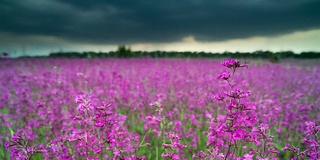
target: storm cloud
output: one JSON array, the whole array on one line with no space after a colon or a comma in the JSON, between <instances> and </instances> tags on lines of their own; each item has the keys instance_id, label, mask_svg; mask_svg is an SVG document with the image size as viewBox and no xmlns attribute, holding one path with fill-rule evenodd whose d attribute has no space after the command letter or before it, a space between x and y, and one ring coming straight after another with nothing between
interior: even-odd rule
<instances>
[{"instance_id":1,"label":"storm cloud","mask_svg":"<svg viewBox=\"0 0 320 160\"><path fill-rule=\"evenodd\" d=\"M51 36L70 41L77 42L99 44L105 43L110 44L153 43L170 42L179 41L185 37L192 36L198 41L220 41L239 38L245 38L259 36L275 36L293 32L320 28L320 0L160 0L115 0L113 1L101 0L3 0L0 3L0 32L13 35L40 36Z\"/></svg>"}]
</instances>

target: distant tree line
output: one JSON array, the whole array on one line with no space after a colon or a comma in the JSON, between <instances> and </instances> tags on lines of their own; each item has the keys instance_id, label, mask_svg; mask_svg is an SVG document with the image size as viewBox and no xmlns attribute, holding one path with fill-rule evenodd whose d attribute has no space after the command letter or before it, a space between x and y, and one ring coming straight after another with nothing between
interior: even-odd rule
<instances>
[{"instance_id":1,"label":"distant tree line","mask_svg":"<svg viewBox=\"0 0 320 160\"><path fill-rule=\"evenodd\" d=\"M280 59L290 58L309 59L315 59L320 58L320 52L303 52L298 54L291 51L282 51L278 52L264 51L260 50L253 52L225 52L221 53L201 52L193 52L187 51L183 52L179 52L171 51L173 52L161 51L131 51L130 47L123 46L119 46L117 51L105 52L60 52L50 53L49 57L60 58L100 58L224 58L228 57L235 58L258 58L269 59L274 62L276 62Z\"/></svg>"},{"instance_id":2,"label":"distant tree line","mask_svg":"<svg viewBox=\"0 0 320 160\"><path fill-rule=\"evenodd\" d=\"M320 52L304 52L297 54L291 51L286 51L276 52L266 51L244 52L225 52L221 53L199 52L180 52L152 51L149 52L145 51L132 51L124 46L120 46L117 51L105 52L59 52L51 53L48 57L55 57L78 58L140 58L144 57L155 58L224 58L228 57L235 58L256 58L275 59L273 60L288 58L302 58L309 59L320 58Z\"/></svg>"}]
</instances>

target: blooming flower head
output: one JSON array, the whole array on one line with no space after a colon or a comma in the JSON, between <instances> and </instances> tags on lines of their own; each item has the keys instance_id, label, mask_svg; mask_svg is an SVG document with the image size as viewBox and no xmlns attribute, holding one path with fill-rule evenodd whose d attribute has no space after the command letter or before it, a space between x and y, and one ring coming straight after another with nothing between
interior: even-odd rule
<instances>
[{"instance_id":1,"label":"blooming flower head","mask_svg":"<svg viewBox=\"0 0 320 160\"><path fill-rule=\"evenodd\" d=\"M220 93L219 93L215 95L214 98L219 101L223 101L225 97L225 95Z\"/></svg>"},{"instance_id":2,"label":"blooming flower head","mask_svg":"<svg viewBox=\"0 0 320 160\"><path fill-rule=\"evenodd\" d=\"M316 124L315 123L311 121L306 121L308 122L305 122L306 127L307 125L307 130L305 131L307 135L311 135L312 134L316 135L319 131L320 130L320 126L316 126Z\"/></svg>"},{"instance_id":3,"label":"blooming flower head","mask_svg":"<svg viewBox=\"0 0 320 160\"><path fill-rule=\"evenodd\" d=\"M246 154L244 155L242 160L252 160L253 159L253 155L251 154Z\"/></svg>"},{"instance_id":4,"label":"blooming flower head","mask_svg":"<svg viewBox=\"0 0 320 160\"><path fill-rule=\"evenodd\" d=\"M263 132L264 132L269 129L269 126L267 124L263 123L261 123L260 126L260 131Z\"/></svg>"},{"instance_id":5,"label":"blooming flower head","mask_svg":"<svg viewBox=\"0 0 320 160\"><path fill-rule=\"evenodd\" d=\"M230 77L230 73L226 71L224 71L216 78L219 79L228 80Z\"/></svg>"},{"instance_id":6,"label":"blooming flower head","mask_svg":"<svg viewBox=\"0 0 320 160\"><path fill-rule=\"evenodd\" d=\"M221 61L221 65L226 67L232 70L233 70L233 72L237 69L235 68L243 67L247 67L248 69L248 65L247 62L245 62L242 64L241 65L241 61L235 60L230 58L228 59L227 59L222 62Z\"/></svg>"}]
</instances>

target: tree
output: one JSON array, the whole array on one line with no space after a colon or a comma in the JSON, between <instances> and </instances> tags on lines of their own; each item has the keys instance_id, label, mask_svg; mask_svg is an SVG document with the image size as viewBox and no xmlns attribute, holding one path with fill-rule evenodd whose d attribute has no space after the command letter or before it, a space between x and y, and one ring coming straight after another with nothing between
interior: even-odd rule
<instances>
[{"instance_id":1,"label":"tree","mask_svg":"<svg viewBox=\"0 0 320 160\"><path fill-rule=\"evenodd\" d=\"M116 56L122 58L128 58L132 56L130 47L126 47L125 45L121 45L119 46L118 47L118 48L116 52Z\"/></svg>"}]
</instances>

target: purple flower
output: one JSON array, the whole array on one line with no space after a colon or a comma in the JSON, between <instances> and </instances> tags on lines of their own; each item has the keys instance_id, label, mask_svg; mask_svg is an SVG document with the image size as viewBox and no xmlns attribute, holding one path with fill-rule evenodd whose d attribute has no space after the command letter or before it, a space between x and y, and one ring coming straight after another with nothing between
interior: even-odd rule
<instances>
[{"instance_id":1,"label":"purple flower","mask_svg":"<svg viewBox=\"0 0 320 160\"><path fill-rule=\"evenodd\" d=\"M246 154L244 155L242 160L252 160L254 155L250 154Z\"/></svg>"},{"instance_id":2,"label":"purple flower","mask_svg":"<svg viewBox=\"0 0 320 160\"><path fill-rule=\"evenodd\" d=\"M220 93L219 93L215 95L214 98L219 101L223 101L225 97L225 95Z\"/></svg>"},{"instance_id":3,"label":"purple flower","mask_svg":"<svg viewBox=\"0 0 320 160\"><path fill-rule=\"evenodd\" d=\"M228 80L230 77L230 73L226 71L224 71L221 73L220 74L217 78L218 79Z\"/></svg>"},{"instance_id":4,"label":"purple flower","mask_svg":"<svg viewBox=\"0 0 320 160\"><path fill-rule=\"evenodd\" d=\"M242 63L240 61L229 58L230 59L227 59L222 62L221 61L221 65L229 68L233 68L244 67L248 67L248 65L246 61L244 64L240 64Z\"/></svg>"},{"instance_id":5,"label":"purple flower","mask_svg":"<svg viewBox=\"0 0 320 160\"><path fill-rule=\"evenodd\" d=\"M266 124L262 123L260 125L260 131L263 132L267 132L265 131L269 129L269 126Z\"/></svg>"},{"instance_id":6,"label":"purple flower","mask_svg":"<svg viewBox=\"0 0 320 160\"><path fill-rule=\"evenodd\" d=\"M311 134L315 135L319 132L320 128L320 126L316 126L316 124L315 123L311 121L306 121L308 122L305 122L306 127L306 131L304 132L308 135L312 135Z\"/></svg>"}]
</instances>

